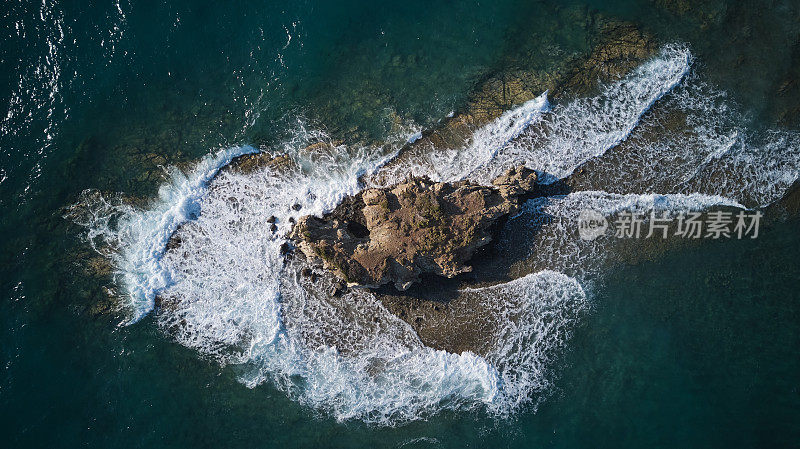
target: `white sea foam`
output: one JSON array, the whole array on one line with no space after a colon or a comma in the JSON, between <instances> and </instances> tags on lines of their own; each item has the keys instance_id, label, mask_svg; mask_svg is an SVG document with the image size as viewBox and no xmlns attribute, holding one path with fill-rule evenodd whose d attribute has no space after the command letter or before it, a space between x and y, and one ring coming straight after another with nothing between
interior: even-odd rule
<instances>
[{"instance_id":1,"label":"white sea foam","mask_svg":"<svg viewBox=\"0 0 800 449\"><path fill-rule=\"evenodd\" d=\"M588 176L579 187L583 189L598 189L622 193L687 193L697 192L726 196L751 207L763 207L777 201L800 175L800 134L794 131L773 129L757 130L747 129L747 118L723 92L701 81L694 73L685 83L665 97L652 116L643 122L621 147L594 161L590 169L596 176ZM605 173L614 173L612 178Z\"/></svg>"},{"instance_id":2,"label":"white sea foam","mask_svg":"<svg viewBox=\"0 0 800 449\"><path fill-rule=\"evenodd\" d=\"M432 168L435 172L431 177L444 181L456 181L464 178L474 171L494 161L502 150L514 139L518 137L533 123L542 120L543 114L550 108L546 93L504 113L497 119L477 130L473 135L470 142L466 148L441 152L434 152L429 154Z\"/></svg>"},{"instance_id":3,"label":"white sea foam","mask_svg":"<svg viewBox=\"0 0 800 449\"><path fill-rule=\"evenodd\" d=\"M159 325L179 342L217 359L221 364L235 364L243 382L251 387L268 380L298 401L328 412L339 420L358 419L388 426L427 416L446 408L466 410L478 407L500 414L509 414L547 386L546 364L564 343L569 326L586 298L575 281L557 273L534 274L502 286L465 292L502 314L504 337L513 325L515 338L526 340L526 355L508 356L509 347L500 347L486 358L470 353L454 354L424 346L408 324L387 311L369 290L351 290L340 296L328 294L333 283L328 273L317 272L315 277L301 276L301 262L286 262L280 254L283 234L291 228L290 219L331 209L343 195L358 191L357 176L382 161L343 147L332 146L314 153L295 153L289 166L277 171L267 168L246 175L229 171L218 174L206 188L206 181L226 159L244 150L231 151L206 160L190 176L175 176L151 211L139 211L96 196L86 223L92 223L93 240L113 249L115 263L131 296L146 291L159 295L163 305L156 317ZM172 228L179 244L164 252L166 231ZM274 215L277 232L271 230L265 219ZM140 296L131 306L140 307L146 297ZM575 300L576 304L562 310L563 303Z\"/></svg>"},{"instance_id":4,"label":"white sea foam","mask_svg":"<svg viewBox=\"0 0 800 449\"><path fill-rule=\"evenodd\" d=\"M589 207L609 216L624 210L669 213L715 207L743 207L738 199L675 189L670 194L583 192L529 201L522 213L507 222L506 234L499 243L501 251L536 249L523 255L532 273L501 285L458 292L490 312L495 325L484 357L468 352L454 354L426 347L410 326L388 311L369 290L351 289L340 295L329 294L333 286L331 275L314 267L310 276L302 262L285 260L280 251L293 220L307 214L321 214L360 189L358 177L381 169L395 149L352 148L331 144L304 150L311 141L327 139L320 133L303 130L276 152L288 154L291 163L277 171L267 167L248 174L217 170L236 155L254 150L243 146L204 160L189 176L176 171L151 208L140 210L87 192L81 222L89 227L89 239L99 248L108 248L121 282L130 299L134 322L152 308L156 294L164 301L156 321L180 343L227 364L235 364L243 382L250 387L269 381L294 399L343 420L358 419L387 426L422 418L444 409L482 409L503 417L542 397L549 389L553 359L564 347L577 320L588 306L586 287L602 274L606 257L615 247L610 237L585 242L576 236L579 211ZM450 180L469 178L484 183L512 164L521 162L548 175L547 181L562 178L589 160L596 160L621 142L638 138L634 131L653 104L675 89L690 68L691 56L684 47L670 46L623 80L604 87L599 96L549 108L545 94L513 110L476 132L466 147L456 151L403 159L390 166L398 178L414 173ZM711 179L704 170L738 152L737 135L722 133L711 148L675 160L696 170L683 170L680 186L697 186L696 192L717 193L715 185L691 183ZM777 193L793 178L785 166L775 176L753 171L748 187L777 177L783 184L774 188ZM527 236L524 245L511 245L510 235ZM411 133L397 142L414 142L421 135ZM684 91L668 96L668 101L679 101ZM164 250L172 234L178 244ZM661 186L663 178L652 176L653 185ZM266 220L275 216L275 230ZM726 170L740 170L732 164Z\"/></svg>"},{"instance_id":5,"label":"white sea foam","mask_svg":"<svg viewBox=\"0 0 800 449\"><path fill-rule=\"evenodd\" d=\"M446 408L466 410L478 407L506 416L547 389L549 364L564 345L575 320L586 305L586 295L575 280L555 272L536 273L500 286L461 292L499 315L495 319L502 324L494 337L502 343L485 358L469 352L454 354L424 346L409 325L385 309L369 290L351 290L339 296L329 294L332 283L328 273L316 272L314 276L300 276L302 264L296 261L284 266L275 245L279 240L266 235L260 218L249 209L264 200L258 192L261 179L223 175L224 187L211 191L201 218L178 231L182 245L166 254L163 261L174 273L174 284L161 293L170 304L157 316L162 327L170 330L179 342L227 363L240 364L242 382L252 387L268 380L300 402L326 411L340 420L358 419L387 426L425 417ZM250 186L232 208L225 198L239 189L228 190L236 184ZM268 211L279 213L287 207Z\"/></svg>"},{"instance_id":6,"label":"white sea foam","mask_svg":"<svg viewBox=\"0 0 800 449\"><path fill-rule=\"evenodd\" d=\"M692 58L688 49L682 46L672 45L664 47L658 55L621 80L604 86L598 96L583 98L550 108L546 93L505 113L501 117L477 130L464 148L416 154L407 163L388 167L391 172L385 176L388 182L398 182L410 173L429 176L433 179L451 181L466 178L486 185L510 166L522 163L545 174L543 180L551 182L569 175L577 167L591 158L601 155L627 138L638 125L642 116L658 101L678 85L690 70Z\"/></svg>"},{"instance_id":7,"label":"white sea foam","mask_svg":"<svg viewBox=\"0 0 800 449\"><path fill-rule=\"evenodd\" d=\"M340 420L356 419L388 425L415 419L445 407L468 408L494 401L500 387L495 367L472 353L452 354L425 347L408 325L384 309L368 290L352 290L340 297L330 295L331 281L325 272L315 279L298 276L301 267L293 263L287 267L280 253L283 236L291 227L290 219L309 213L319 213L334 206L343 195L357 190L356 176L376 161L361 159L339 147L325 154L314 154L314 163L298 154L291 165L278 172L268 168L248 175L226 172L218 175L202 203L202 214L175 232L181 244L166 253L160 262L170 274L171 284L159 292L165 303L157 321L181 343L228 363L240 364L242 382L254 386L268 379L298 401L327 411ZM271 216L276 217L277 232L273 232L265 220Z\"/></svg>"},{"instance_id":8,"label":"white sea foam","mask_svg":"<svg viewBox=\"0 0 800 449\"><path fill-rule=\"evenodd\" d=\"M204 195L207 184L216 174L220 168L226 165L236 156L256 152L255 148L245 146L226 149L213 156L202 159L191 173L186 174L175 168L170 170L171 180L159 189L158 198L149 210L137 210L129 206L110 203L101 197L95 196L87 223L91 240L96 247L98 240L113 250L112 256L116 274L129 299L132 313L131 322L135 322L152 310L155 296L170 283L170 273L161 265L161 256L171 235L184 223L197 217L200 212L199 202Z\"/></svg>"},{"instance_id":9,"label":"white sea foam","mask_svg":"<svg viewBox=\"0 0 800 449\"><path fill-rule=\"evenodd\" d=\"M505 283L490 287L464 290L461 295L476 296L475 301L499 316L492 317L498 325L492 338L495 343L493 348L486 357L498 371L502 387L500 392L488 408L502 416L515 412L522 406L543 397L549 390L554 360L564 348L577 322L589 305L586 294L576 279L554 271L545 270Z\"/></svg>"},{"instance_id":10,"label":"white sea foam","mask_svg":"<svg viewBox=\"0 0 800 449\"><path fill-rule=\"evenodd\" d=\"M577 167L586 161L600 155L625 140L638 125L643 115L658 101L678 85L690 70L692 58L688 48L672 45L666 47L655 57L638 68L621 80L602 87L599 96L578 99L555 107L538 126L530 126L525 133L498 152L492 163L469 175L471 179L486 183L498 175L507 167L515 163L523 162L529 167L545 174L544 181L552 181L566 177Z\"/></svg>"}]
</instances>

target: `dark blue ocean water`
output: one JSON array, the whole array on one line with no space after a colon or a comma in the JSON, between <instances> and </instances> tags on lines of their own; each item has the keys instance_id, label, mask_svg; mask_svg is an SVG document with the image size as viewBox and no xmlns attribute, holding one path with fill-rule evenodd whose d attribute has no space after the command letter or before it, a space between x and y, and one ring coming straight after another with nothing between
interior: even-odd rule
<instances>
[{"instance_id":1,"label":"dark blue ocean water","mask_svg":"<svg viewBox=\"0 0 800 449\"><path fill-rule=\"evenodd\" d=\"M251 390L237 381L237 373L170 340L149 317L132 326L119 326L119 318L95 312L109 301L103 289L111 284L86 276L85 267L95 255L82 238L85 231L61 217L86 187L151 199L162 182L158 165L186 164L233 144L278 145L300 128L317 127L340 139L386 139L395 116L424 129L463 105L470 91L485 74L519 63L543 71L591 47L585 16L590 11L634 22L664 42L687 43L705 80L725 90L749 117L748 126L797 129L800 97L800 6L794 2L708 2L628 1L579 3L541 2L268 2L42 2L8 1L0 9L0 102L5 109L0 124L0 363L0 447L28 447L796 447L800 442L800 222L792 217L765 228L758 240L707 242L614 270L592 300L592 310L580 324L556 367L553 392L540 404L500 420L475 412L448 412L397 427L374 427L355 421L340 423L324 413L294 402L267 382Z\"/></svg>"}]
</instances>

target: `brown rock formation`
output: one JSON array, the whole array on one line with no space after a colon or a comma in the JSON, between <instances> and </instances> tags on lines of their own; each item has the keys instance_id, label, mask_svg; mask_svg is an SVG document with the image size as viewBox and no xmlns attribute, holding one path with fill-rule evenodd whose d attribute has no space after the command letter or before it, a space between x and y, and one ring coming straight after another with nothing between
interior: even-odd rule
<instances>
[{"instance_id":1,"label":"brown rock formation","mask_svg":"<svg viewBox=\"0 0 800 449\"><path fill-rule=\"evenodd\" d=\"M473 269L466 264L477 249L491 242L493 225L503 218L519 209L522 197L533 192L537 175L530 169L519 167L511 169L496 179L493 187L476 185L466 181L451 183L434 182L426 178L410 178L404 182L390 187L367 189L356 195L345 199L335 210L323 217L307 216L300 219L289 235L307 258L321 262L349 284L373 287L391 283L403 291L419 279L420 274L431 273L450 278Z\"/></svg>"},{"instance_id":2,"label":"brown rock formation","mask_svg":"<svg viewBox=\"0 0 800 449\"><path fill-rule=\"evenodd\" d=\"M227 165L220 169L220 173L228 171L243 174L249 174L267 166L278 169L290 164L290 158L286 155L280 155L274 156L265 152L247 154L236 157Z\"/></svg>"}]
</instances>

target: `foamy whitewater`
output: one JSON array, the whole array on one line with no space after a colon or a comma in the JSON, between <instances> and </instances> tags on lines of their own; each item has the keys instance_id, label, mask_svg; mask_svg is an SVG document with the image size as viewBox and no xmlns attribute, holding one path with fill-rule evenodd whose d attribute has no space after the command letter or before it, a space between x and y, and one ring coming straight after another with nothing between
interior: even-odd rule
<instances>
[{"instance_id":1,"label":"foamy whitewater","mask_svg":"<svg viewBox=\"0 0 800 449\"><path fill-rule=\"evenodd\" d=\"M325 136L305 129L275 153L288 154L292 164L279 170L266 167L249 174L220 170L235 156L255 151L249 147L231 148L203 160L188 175L175 170L151 206L144 211L89 191L83 196L80 216L72 217L88 227L91 244L112 259L132 323L153 310L156 297L162 301L156 315L160 327L180 343L225 364L236 364L242 382L250 387L269 381L295 400L343 420L357 419L381 425L394 425L427 417L444 409L481 411L507 417L526 405L533 406L552 389L553 362L564 349L574 327L589 307L588 288L603 275L603 259L613 243L603 238L588 242L577 238L576 216L586 207L611 215L623 211L671 213L715 207L745 208L774 202L797 177L796 135L776 131L749 137L737 126L735 109L718 106L724 98L691 76L691 56L687 48L673 44L620 81L604 86L599 95L550 107L546 93L510 111L477 132L464 148L402 159L400 164L383 165L397 151L330 145L326 149L312 152L300 150ZM531 228L529 262L533 272L504 284L459 292L495 312L496 330L486 354L450 353L425 346L407 323L388 312L369 289L351 289L339 296L330 295L332 276L303 262L286 260L280 253L293 218L329 211L346 195L360 191L359 176L389 169L388 180L398 180L413 172L442 180L470 179L485 184L513 164L522 162L541 173L547 184L564 178L591 162L605 170L603 175L583 181L587 191L529 201L524 211L508 222ZM657 114L673 110L690 111L681 133L671 133ZM171 235L181 244L165 250ZM317 276L300 276L303 268L313 269ZM651 139L653 129L663 131L663 139ZM276 233L265 221L276 216ZM419 133L410 133L409 143L419 138Z\"/></svg>"}]
</instances>

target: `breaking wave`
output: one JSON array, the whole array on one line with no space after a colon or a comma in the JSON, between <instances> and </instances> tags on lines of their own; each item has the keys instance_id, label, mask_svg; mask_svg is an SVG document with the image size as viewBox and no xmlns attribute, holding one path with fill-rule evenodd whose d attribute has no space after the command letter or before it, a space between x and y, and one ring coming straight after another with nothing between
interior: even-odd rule
<instances>
[{"instance_id":1,"label":"breaking wave","mask_svg":"<svg viewBox=\"0 0 800 449\"><path fill-rule=\"evenodd\" d=\"M675 155L678 137L667 134L665 147L646 144L644 131L661 125L647 122L663 110L689 104L708 113L712 108L693 103L692 87L680 86L691 69L691 53L682 46L667 46L654 58L623 79L603 87L599 95L549 107L546 93L508 112L476 132L463 149L406 156L385 164L398 150L336 145L320 133L308 131L275 152L288 155L288 162L278 168L266 166L248 174L222 169L235 156L255 151L249 147L232 148L205 159L188 175L176 170L151 207L139 209L88 191L74 219L89 228L89 239L98 250L110 256L130 304L132 323L151 311L159 299L156 320L177 342L235 367L243 383L251 387L268 381L294 399L342 420L357 419L382 425L393 425L424 418L442 410L483 410L498 416L508 416L527 404L536 404L551 387L553 360L562 352L576 323L588 308L591 283L604 273L606 258L616 250L610 238L584 241L576 237L578 213L588 207L609 215L625 210L671 212L719 207L742 208L745 203L772 201L797 177L796 165L783 161L758 172L741 165L749 153L737 136L720 132L682 147L683 155ZM359 192L364 174L387 173L389 182L414 173L444 180L470 179L484 184L509 166L522 162L542 173L545 184L577 175L577 169L595 164L606 169L600 177L575 178L588 190L529 201L521 214L508 221L500 246L502 251L521 251L527 270L512 281L488 287L462 290L457 295L492 312L489 345L483 353L451 353L426 346L409 324L390 313L370 290L354 289L335 295L331 274L282 255L284 237L299 216L329 211L346 195ZM776 132L758 155L760 161L770 161L770 150L781 156L797 137ZM598 187L617 183L617 173L607 165L623 159L621 173L643 173L641 184L620 182L620 191ZM677 170L661 170L649 157L676 162ZM695 133L707 122L691 121ZM633 148L630 157L619 152L625 146ZM419 138L419 133L410 133L409 145ZM755 191L756 202L741 194ZM326 141L309 151L308 143ZM711 182L722 175L727 183Z\"/></svg>"},{"instance_id":2,"label":"breaking wave","mask_svg":"<svg viewBox=\"0 0 800 449\"><path fill-rule=\"evenodd\" d=\"M750 207L764 207L781 198L784 193L800 176L800 134L794 131L770 129L754 130L746 126L748 119L723 92L704 82L694 73L686 82L665 98L621 145L588 164L587 173L576 186L581 189L612 191L618 193L690 193L697 192L730 197ZM614 173L613 180L599 173Z\"/></svg>"},{"instance_id":3,"label":"breaking wave","mask_svg":"<svg viewBox=\"0 0 800 449\"><path fill-rule=\"evenodd\" d=\"M151 209L141 210L122 204L112 204L100 196L84 193L84 199L90 203L91 214L85 224L89 225L89 238L96 250L99 243L110 249L117 275L129 299L133 314L130 323L135 322L152 310L156 294L171 282L170 273L163 268L161 258L171 235L184 223L200 216L200 203L208 183L217 173L220 168L228 164L236 156L257 152L254 148L245 146L227 149L212 157L204 158L188 175L173 167L170 172L170 182L161 186L157 199Z\"/></svg>"},{"instance_id":4,"label":"breaking wave","mask_svg":"<svg viewBox=\"0 0 800 449\"><path fill-rule=\"evenodd\" d=\"M567 176L577 167L591 158L601 155L627 138L637 126L641 118L654 104L677 86L690 71L692 56L687 48L675 45L665 47L658 55L621 80L602 87L600 94L594 97L582 98L551 108L547 100L547 93L505 113L501 117L477 130L464 148L416 153L404 164L393 167L394 175L388 177L389 183L401 181L410 173L428 176L436 180L454 181L466 178L479 183L488 184L511 165L523 162L530 168L540 171L546 181L551 182Z\"/></svg>"}]
</instances>

